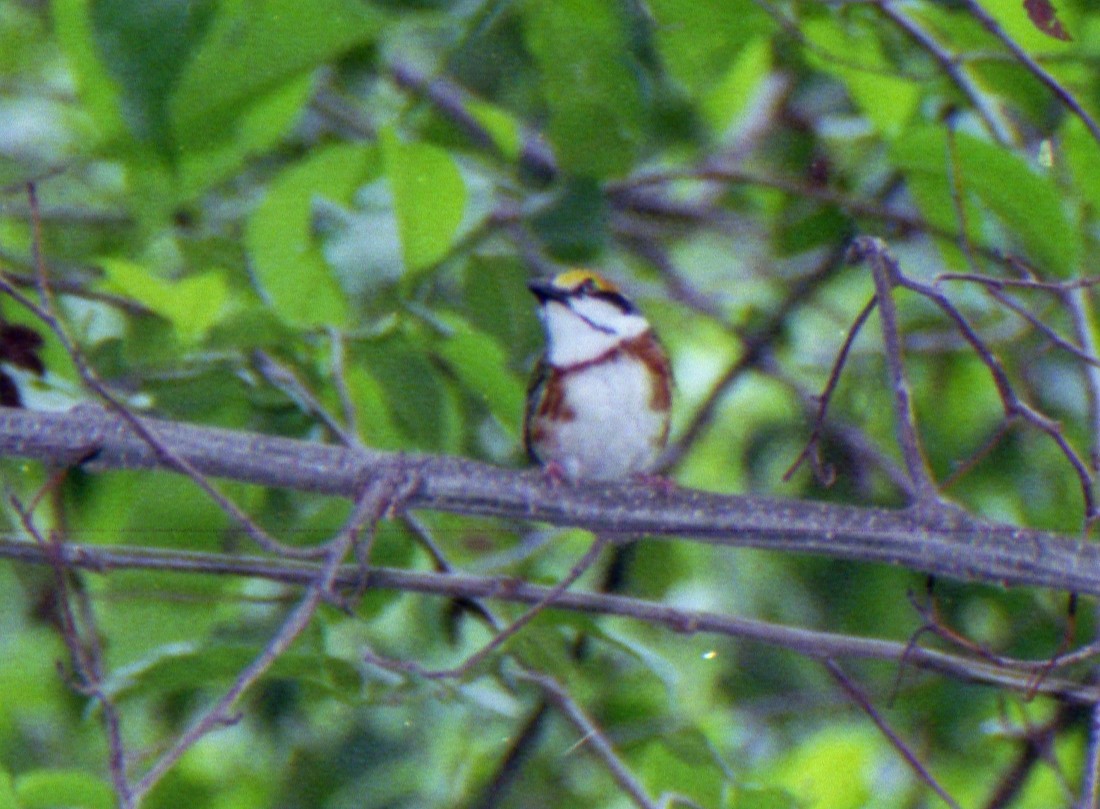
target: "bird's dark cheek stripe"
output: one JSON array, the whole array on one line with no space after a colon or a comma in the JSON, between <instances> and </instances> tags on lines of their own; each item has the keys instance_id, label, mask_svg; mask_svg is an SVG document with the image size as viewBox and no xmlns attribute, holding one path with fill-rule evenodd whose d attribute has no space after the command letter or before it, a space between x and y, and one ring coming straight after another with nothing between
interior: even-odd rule
<instances>
[{"instance_id":1,"label":"bird's dark cheek stripe","mask_svg":"<svg viewBox=\"0 0 1100 809\"><path fill-rule=\"evenodd\" d=\"M571 309L574 314L594 329L602 333L614 336L615 332L612 328L599 325L575 310Z\"/></svg>"}]
</instances>

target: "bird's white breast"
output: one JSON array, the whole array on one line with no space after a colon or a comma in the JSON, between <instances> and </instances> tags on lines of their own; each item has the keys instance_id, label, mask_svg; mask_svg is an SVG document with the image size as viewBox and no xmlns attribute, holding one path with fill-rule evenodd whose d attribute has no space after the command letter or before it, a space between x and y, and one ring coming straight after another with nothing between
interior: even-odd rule
<instances>
[{"instance_id":1,"label":"bird's white breast","mask_svg":"<svg viewBox=\"0 0 1100 809\"><path fill-rule=\"evenodd\" d=\"M565 403L575 416L572 420L556 422L538 449L544 462L557 461L572 478L615 479L650 470L657 457L661 438L666 428L667 412L652 409L653 387L647 367L638 359L626 355L569 374L565 382Z\"/></svg>"}]
</instances>

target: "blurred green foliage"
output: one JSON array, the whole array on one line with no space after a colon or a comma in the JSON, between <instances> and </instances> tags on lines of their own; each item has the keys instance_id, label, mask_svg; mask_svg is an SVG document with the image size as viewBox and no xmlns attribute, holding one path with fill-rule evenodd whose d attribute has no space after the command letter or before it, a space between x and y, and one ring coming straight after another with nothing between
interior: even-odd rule
<instances>
[{"instance_id":1,"label":"blurred green foliage","mask_svg":"<svg viewBox=\"0 0 1100 809\"><path fill-rule=\"evenodd\" d=\"M383 449L453 453L518 466L525 380L542 343L525 280L554 263L596 264L624 283L669 347L678 379L674 437L683 434L728 368L749 356L674 474L686 486L899 507L892 405L875 317L856 340L831 403L820 452L832 486L804 467L782 481L810 435L815 401L856 315L874 292L867 269L845 267L839 257L855 233L885 237L908 275L930 284L947 271L1057 282L1094 275L1100 190L1100 145L1087 126L961 2L853 3L734 0L483 0L157 0L19 0L0 6L0 269L31 272L33 232L22 183L37 182L46 255L64 314L92 365L133 404L169 418L322 440L312 402L263 378L255 352L277 359L329 412L341 414L343 381L363 443ZM201 741L150 796L148 807L476 807L539 702L498 657L460 683L421 682L364 664L364 649L436 667L455 663L491 637L481 623L435 598L371 592L352 614L328 607L242 704L242 721ZM647 790L677 792L706 807L910 807L932 802L927 789L817 663L785 651L631 623L546 613L507 648L558 678L601 725ZM81 577L95 607L134 772L173 740L265 644L297 593L271 583L148 572ZM1017 421L998 442L1005 406L988 372L944 312L915 294L897 292L917 415L929 465L965 508L987 517L1071 532L1083 524L1081 486L1065 455L1049 438ZM0 806L112 806L105 740L94 708L62 678L50 573L0 564ZM624 591L667 602L822 629L906 640L922 623L906 596L924 582L907 571L660 541L640 543L625 576ZM888 665L859 663L850 672L962 805L983 805L1020 748L1019 729L1051 721L1057 707ZM73 473L39 518L82 542L252 553L250 543L187 481L167 476ZM1098 441L1084 363L976 285L937 282L997 357L1020 395L1057 422L1082 458ZM1066 621L1062 596L941 583L936 596L945 621L1004 654L1042 659L1057 648ZM584 537L439 515L420 515L453 564L553 583L584 551ZM630 805L553 710L494 807ZM1056 3L1071 42L1041 34L1017 0L996 0L981 7L1089 113L1099 112L1100 9L1083 0ZM301 495L226 486L239 504L288 544L317 544L338 528L347 506ZM1071 718L1013 806L1065 805L1058 769L1074 788L1082 765L1085 721ZM1092 294L998 289L1070 343L1097 337ZM46 339L47 379L22 379L29 407L64 407L85 397L58 342ZM376 563L430 568L406 528L386 525L377 543ZM29 497L47 473L6 462L5 488ZM34 325L30 315L4 300L3 319ZM1077 631L1085 638L1094 621L1083 609ZM570 653L582 632L588 654Z\"/></svg>"}]
</instances>

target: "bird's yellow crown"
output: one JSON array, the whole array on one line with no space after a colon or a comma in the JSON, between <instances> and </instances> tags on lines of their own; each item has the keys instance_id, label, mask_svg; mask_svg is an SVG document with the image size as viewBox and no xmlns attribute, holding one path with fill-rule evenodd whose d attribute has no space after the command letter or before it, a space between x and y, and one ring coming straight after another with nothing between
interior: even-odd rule
<instances>
[{"instance_id":1,"label":"bird's yellow crown","mask_svg":"<svg viewBox=\"0 0 1100 809\"><path fill-rule=\"evenodd\" d=\"M597 273L586 269L571 269L560 273L553 279L552 285L560 289L575 290L589 282L597 291L616 293L620 292L619 288L610 281Z\"/></svg>"}]
</instances>

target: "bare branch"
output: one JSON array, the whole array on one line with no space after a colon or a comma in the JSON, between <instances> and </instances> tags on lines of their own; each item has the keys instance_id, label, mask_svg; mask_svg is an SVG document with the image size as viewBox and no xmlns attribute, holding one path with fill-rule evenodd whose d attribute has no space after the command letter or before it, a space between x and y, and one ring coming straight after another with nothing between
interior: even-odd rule
<instances>
[{"instance_id":1,"label":"bare branch","mask_svg":"<svg viewBox=\"0 0 1100 809\"><path fill-rule=\"evenodd\" d=\"M611 594L571 591L560 594L553 602L551 609L626 617L688 634L707 633L776 646L819 659L873 659L906 664L965 681L993 685L1027 694L1034 687L1034 693L1088 706L1100 702L1100 687L1047 676L1036 686L1030 673L992 662L888 640L842 635L704 611L677 608L641 599ZM166 570L216 575L256 577L308 587L317 581L319 564L302 560L249 557L150 548L102 547L67 543L58 550L65 565L105 575L116 569ZM480 599L533 605L543 601L552 588L533 585L508 577L487 577L456 573L437 573L373 566L366 574L365 586L375 589L392 589L451 598ZM32 542L0 540L0 557L32 564L51 565L49 554ZM345 566L336 573L332 587L344 590L363 586L364 578L358 566Z\"/></svg>"},{"instance_id":2,"label":"bare branch","mask_svg":"<svg viewBox=\"0 0 1100 809\"><path fill-rule=\"evenodd\" d=\"M42 304L38 305L14 288L0 272L0 291L5 292L38 318L57 338L72 362L83 384L124 420L169 467L191 479L224 513L237 522L249 537L265 550L291 555L302 554L300 550L283 545L271 537L231 500L214 487L207 479L186 460L175 454L146 423L133 414L130 408L105 385L87 361L56 312L49 278L40 250L40 222L36 216L33 220L36 235L32 247L37 270L37 288ZM27 184L32 211L37 210L37 199L34 184Z\"/></svg>"},{"instance_id":3,"label":"bare branch","mask_svg":"<svg viewBox=\"0 0 1100 809\"><path fill-rule=\"evenodd\" d=\"M897 440L913 486L917 503L933 503L940 497L921 446L911 400L910 389L902 355L901 334L892 292L900 274L896 261L890 254L884 242L875 238L865 237L856 240L852 248L852 254L856 260L867 261L872 270L883 333L885 353L894 403Z\"/></svg>"},{"instance_id":4,"label":"bare branch","mask_svg":"<svg viewBox=\"0 0 1100 809\"><path fill-rule=\"evenodd\" d=\"M624 535L675 536L728 547L752 547L898 565L951 578L1040 587L1100 595L1100 546L1047 532L982 521L956 509L895 511L760 497L735 496L635 483L565 483L551 488L539 472L509 470L461 458L380 452L150 419L139 420L154 429L162 443L205 475L354 499L366 481L400 470L417 475L421 483L407 506L459 514L526 519ZM113 469L174 469L123 419L91 404L65 412L36 412L0 407L0 456L31 458L64 465L95 455L81 467L93 471Z\"/></svg>"}]
</instances>

